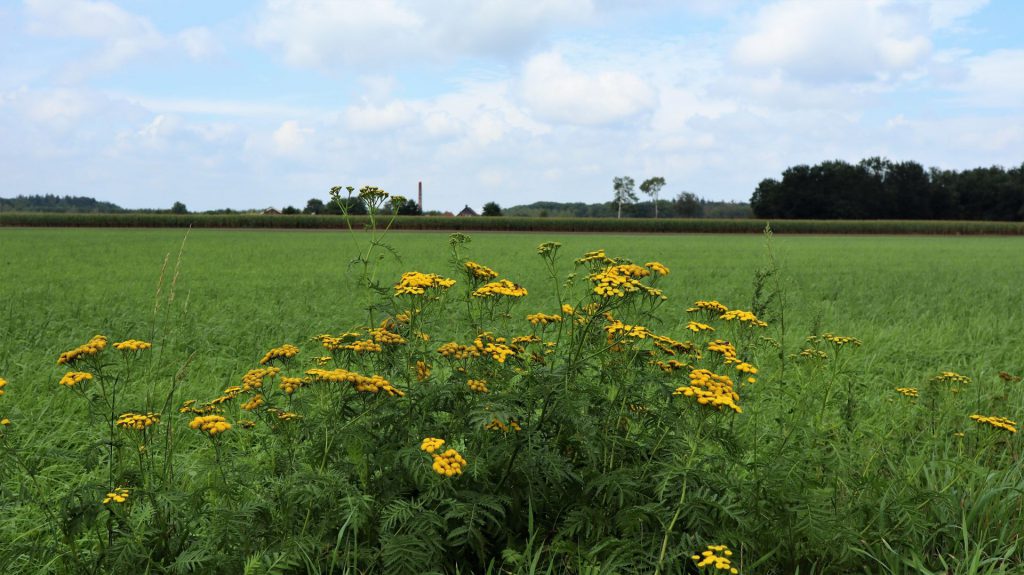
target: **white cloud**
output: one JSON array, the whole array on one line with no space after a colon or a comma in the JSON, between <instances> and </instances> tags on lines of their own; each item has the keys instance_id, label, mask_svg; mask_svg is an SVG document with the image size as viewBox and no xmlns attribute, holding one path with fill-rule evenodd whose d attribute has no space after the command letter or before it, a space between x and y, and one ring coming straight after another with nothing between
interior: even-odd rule
<instances>
[{"instance_id":1,"label":"white cloud","mask_svg":"<svg viewBox=\"0 0 1024 575\"><path fill-rule=\"evenodd\" d=\"M277 153L284 156L298 156L308 151L310 138L316 131L312 128L308 128L301 127L297 121L289 120L282 123L272 134L272 140Z\"/></svg>"},{"instance_id":2,"label":"white cloud","mask_svg":"<svg viewBox=\"0 0 1024 575\"><path fill-rule=\"evenodd\" d=\"M962 62L965 74L959 81L953 84L952 88L961 95L963 103L974 106L1001 107L1019 111L1024 108L1024 49L1010 50L1003 49L990 52L983 55L965 58Z\"/></svg>"},{"instance_id":3,"label":"white cloud","mask_svg":"<svg viewBox=\"0 0 1024 575\"><path fill-rule=\"evenodd\" d=\"M787 77L816 83L845 82L868 82L900 75L924 63L931 51L929 10L926 5L877 0L872 2L846 2L785 0L762 7L753 20L752 29L738 40L732 51L733 61L749 69L782 71Z\"/></svg>"},{"instance_id":4,"label":"white cloud","mask_svg":"<svg viewBox=\"0 0 1024 575\"><path fill-rule=\"evenodd\" d=\"M632 72L616 70L579 71L568 65L558 52L547 52L533 57L525 64L521 81L521 94L528 107L538 118L552 122L585 125L603 124L627 119L649 110L655 100L654 88Z\"/></svg>"},{"instance_id":5,"label":"white cloud","mask_svg":"<svg viewBox=\"0 0 1024 575\"><path fill-rule=\"evenodd\" d=\"M410 58L421 60L445 60L453 57L488 55L507 56L521 53L541 39L556 23L586 19L593 12L589 0L555 0L527 3L516 0L448 0L426 3L409 0L268 0L252 34L258 43L279 50L285 62L297 66L329 68L339 66L371 67L386 64L400 64Z\"/></svg>"},{"instance_id":6,"label":"white cloud","mask_svg":"<svg viewBox=\"0 0 1024 575\"><path fill-rule=\"evenodd\" d=\"M411 106L401 101L393 101L381 106L377 106L369 104L349 107L345 110L344 117L349 128L358 131L367 132L391 130L411 123L416 118L416 113Z\"/></svg>"}]
</instances>

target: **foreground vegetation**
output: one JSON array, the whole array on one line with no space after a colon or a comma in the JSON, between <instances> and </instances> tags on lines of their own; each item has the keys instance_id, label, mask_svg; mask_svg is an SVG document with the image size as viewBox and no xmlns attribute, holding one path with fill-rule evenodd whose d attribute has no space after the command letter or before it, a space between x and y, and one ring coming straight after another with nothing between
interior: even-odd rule
<instances>
[{"instance_id":1,"label":"foreground vegetation","mask_svg":"<svg viewBox=\"0 0 1024 575\"><path fill-rule=\"evenodd\" d=\"M537 236L413 234L370 234L192 231L183 244L181 231L0 229L4 282L0 325L2 443L0 561L11 572L557 572L918 573L1014 573L1021 561L1022 486L1019 437L1001 420L971 421L970 415L1018 418L1022 407L1019 347L1014 339L1023 307L1024 251L1018 238L776 238L768 244L754 236L558 236L559 246ZM98 333L107 339L65 356ZM747 312L727 314L709 301Z\"/></svg>"}]
</instances>

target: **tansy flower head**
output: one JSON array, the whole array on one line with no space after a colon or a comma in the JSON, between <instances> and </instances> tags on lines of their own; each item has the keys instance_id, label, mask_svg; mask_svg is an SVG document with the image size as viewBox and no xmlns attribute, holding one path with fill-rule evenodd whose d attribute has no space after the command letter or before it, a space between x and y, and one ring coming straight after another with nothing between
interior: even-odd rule
<instances>
[{"instance_id":1,"label":"tansy flower head","mask_svg":"<svg viewBox=\"0 0 1024 575\"><path fill-rule=\"evenodd\" d=\"M763 327L767 327L767 323L760 320L751 312L740 310L730 310L723 313L719 318L728 321L735 320L750 326Z\"/></svg>"},{"instance_id":2,"label":"tansy flower head","mask_svg":"<svg viewBox=\"0 0 1024 575\"><path fill-rule=\"evenodd\" d=\"M395 291L395 295L424 295L428 289L446 289L455 284L455 280L444 278L435 274L426 274L419 272L414 271L404 273L399 281L394 287Z\"/></svg>"},{"instance_id":3,"label":"tansy flower head","mask_svg":"<svg viewBox=\"0 0 1024 575\"><path fill-rule=\"evenodd\" d=\"M0 379L0 396L2 396L5 392L3 388L7 385L7 381L5 379L1 378Z\"/></svg>"},{"instance_id":4,"label":"tansy flower head","mask_svg":"<svg viewBox=\"0 0 1024 575\"><path fill-rule=\"evenodd\" d=\"M918 389L914 388L906 387L899 387L895 388L897 392L904 396L909 397L915 397L913 398L919 397L919 393Z\"/></svg>"},{"instance_id":5,"label":"tansy flower head","mask_svg":"<svg viewBox=\"0 0 1024 575\"><path fill-rule=\"evenodd\" d=\"M194 430L198 430L207 434L212 438L231 429L231 424L227 422L223 416L217 415L207 415L205 416L197 416L190 422L189 427Z\"/></svg>"},{"instance_id":6,"label":"tansy flower head","mask_svg":"<svg viewBox=\"0 0 1024 575\"><path fill-rule=\"evenodd\" d=\"M648 262L643 265L653 272L660 276L665 276L669 274L669 269L665 266L659 262Z\"/></svg>"},{"instance_id":7,"label":"tansy flower head","mask_svg":"<svg viewBox=\"0 0 1024 575\"><path fill-rule=\"evenodd\" d=\"M72 371L65 374L59 382L59 385L70 387L74 387L83 381L87 381L93 379L93 375L91 373L83 372L76 372Z\"/></svg>"},{"instance_id":8,"label":"tansy flower head","mask_svg":"<svg viewBox=\"0 0 1024 575\"><path fill-rule=\"evenodd\" d=\"M994 428L1004 430L1014 434L1017 432L1017 422L1011 420L1003 417L993 416L986 416L975 414L970 416L971 419L979 423L986 424Z\"/></svg>"},{"instance_id":9,"label":"tansy flower head","mask_svg":"<svg viewBox=\"0 0 1024 575\"><path fill-rule=\"evenodd\" d=\"M841 347L846 345L861 346L862 342L857 338L849 336L838 336L830 333L822 334L823 339L835 347Z\"/></svg>"},{"instance_id":10,"label":"tansy flower head","mask_svg":"<svg viewBox=\"0 0 1024 575\"><path fill-rule=\"evenodd\" d=\"M696 562L698 568L713 567L716 571L721 570L732 575L738 575L738 569L732 566L730 557L734 554L724 545L708 545L706 549L698 555L694 555L690 558Z\"/></svg>"},{"instance_id":11,"label":"tansy flower head","mask_svg":"<svg viewBox=\"0 0 1024 575\"><path fill-rule=\"evenodd\" d=\"M689 321L687 324L687 329L695 333L703 331L715 331L715 328L709 325L702 323L694 321Z\"/></svg>"},{"instance_id":12,"label":"tansy flower head","mask_svg":"<svg viewBox=\"0 0 1024 575\"><path fill-rule=\"evenodd\" d=\"M465 268L468 274L475 279L487 281L486 280L498 278L498 273L492 269L471 261L467 261L465 264Z\"/></svg>"},{"instance_id":13,"label":"tansy flower head","mask_svg":"<svg viewBox=\"0 0 1024 575\"><path fill-rule=\"evenodd\" d=\"M100 335L96 335L86 343L71 350L61 354L57 362L59 364L71 364L83 357L96 355L106 347L107 343L107 337Z\"/></svg>"},{"instance_id":14,"label":"tansy flower head","mask_svg":"<svg viewBox=\"0 0 1024 575\"><path fill-rule=\"evenodd\" d=\"M276 359L286 360L295 357L300 351L296 346L289 344L285 344L279 347L273 348L267 352L259 362L262 366Z\"/></svg>"},{"instance_id":15,"label":"tansy flower head","mask_svg":"<svg viewBox=\"0 0 1024 575\"><path fill-rule=\"evenodd\" d=\"M467 381L467 385L469 388L471 390L478 393L489 393L489 389L487 387L487 382L483 380L477 380L471 379Z\"/></svg>"},{"instance_id":16,"label":"tansy flower head","mask_svg":"<svg viewBox=\"0 0 1024 575\"><path fill-rule=\"evenodd\" d=\"M965 385L970 384L972 380L968 377L951 371L944 371L932 378L932 381L940 383L947 383Z\"/></svg>"},{"instance_id":17,"label":"tansy flower head","mask_svg":"<svg viewBox=\"0 0 1024 575\"><path fill-rule=\"evenodd\" d=\"M687 309L687 312L706 312L717 315L723 314L729 311L728 308L716 300L697 300L693 306Z\"/></svg>"},{"instance_id":18,"label":"tansy flower head","mask_svg":"<svg viewBox=\"0 0 1024 575\"><path fill-rule=\"evenodd\" d=\"M149 349L152 347L152 343L139 340L129 339L128 340L117 342L113 344L114 348L120 351L137 351Z\"/></svg>"},{"instance_id":19,"label":"tansy flower head","mask_svg":"<svg viewBox=\"0 0 1024 575\"><path fill-rule=\"evenodd\" d=\"M495 282L488 283L473 291L471 296L481 298L489 298L499 296L518 298L526 296L528 293L525 288L508 280L503 279Z\"/></svg>"},{"instance_id":20,"label":"tansy flower head","mask_svg":"<svg viewBox=\"0 0 1024 575\"><path fill-rule=\"evenodd\" d=\"M105 505L112 503L124 503L129 496L129 490L126 488L116 488L112 491L107 493L102 502Z\"/></svg>"},{"instance_id":21,"label":"tansy flower head","mask_svg":"<svg viewBox=\"0 0 1024 575\"><path fill-rule=\"evenodd\" d=\"M128 412L121 415L116 421L117 426L128 430L143 431L156 424L160 421L160 414L149 412L145 414Z\"/></svg>"},{"instance_id":22,"label":"tansy flower head","mask_svg":"<svg viewBox=\"0 0 1024 575\"><path fill-rule=\"evenodd\" d=\"M438 449L445 443L444 439L428 437L423 440L421 444L420 449L428 453L434 453Z\"/></svg>"},{"instance_id":23,"label":"tansy flower head","mask_svg":"<svg viewBox=\"0 0 1024 575\"><path fill-rule=\"evenodd\" d=\"M442 476L449 477L462 474L462 470L467 464L466 460L454 449L449 449L442 454L434 454L432 467L435 472Z\"/></svg>"},{"instance_id":24,"label":"tansy flower head","mask_svg":"<svg viewBox=\"0 0 1024 575\"><path fill-rule=\"evenodd\" d=\"M533 325L541 325L545 326L551 323L561 322L563 318L559 315L552 315L540 313L526 315L526 319Z\"/></svg>"}]
</instances>

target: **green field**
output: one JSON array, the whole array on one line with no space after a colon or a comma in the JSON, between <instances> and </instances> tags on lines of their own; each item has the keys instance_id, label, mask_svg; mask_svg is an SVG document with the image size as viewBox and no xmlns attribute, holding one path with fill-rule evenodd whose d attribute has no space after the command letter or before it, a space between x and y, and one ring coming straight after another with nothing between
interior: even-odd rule
<instances>
[{"instance_id":1,"label":"green field","mask_svg":"<svg viewBox=\"0 0 1024 575\"><path fill-rule=\"evenodd\" d=\"M464 409L448 390L416 399L428 412L389 406L413 401L417 392L331 413L328 398L303 389L308 428L233 430L214 446L186 427L191 416L174 412L184 399L208 400L233 384L272 347L293 342L308 356L321 354L311 336L347 331L365 323L367 294L354 258L356 237L341 231L230 231L139 229L0 228L0 376L8 381L0 415L9 419L0 453L0 563L10 572L121 572L129 565L148 572L452 572L697 573L691 554L710 544L728 544L741 573L1020 573L1024 555L1024 483L1019 436L970 421L971 414L1024 418L1024 384L1001 381L998 374L1024 375L1024 237L776 236L769 242L776 266L755 297L756 272L770 268L768 239L757 235L650 235L475 232L461 255L494 269L531 292L509 315L487 324L500 335L530 334L527 313L558 313L558 301L536 246L549 241L562 243L558 274L563 279L584 252L597 249L642 264L656 259L672 271L656 285L669 297L652 315L628 305L615 315L681 340L693 301L710 298L744 311L763 306L768 327L754 333L720 329L759 370L757 383L741 389L743 413L708 416L669 393L686 375L642 371L646 352L598 355L573 367L579 375L521 364L565 383L566 395L517 390L514 398L492 393L495 413L516 407L528 423L502 449L474 425L484 404ZM152 341L154 350L141 353L122 392L127 404L159 408L170 442L152 445L148 471L135 470L129 439L110 440L103 414L88 411L86 397L56 384L66 370L55 358L96 335ZM386 236L400 260L379 249L372 259L379 283L388 288L406 271L432 272L463 281L451 264L447 233L401 231ZM460 450L470 462L465 476L439 479L408 469L422 438L461 434ZM429 321L436 390L460 377L433 352L443 342L472 339L462 307L454 305ZM861 347L819 345L829 360L798 359L810 336L828 332L861 339ZM141 495L120 511L99 502L115 475ZM629 398L652 416L628 424L616 413L627 392L649 380L658 384ZM487 366L488 380L524 386L530 375ZM929 381L943 370L965 374L973 381L952 390ZM586 272L579 269L572 305L585 302ZM344 438L355 429L374 438L372 446ZM896 387L919 388L920 399L901 397ZM237 500L224 494L235 483L244 486ZM398 369L375 360L358 367ZM539 431L556 404L561 414ZM602 345L582 334L579 347ZM161 403L173 385L172 410Z\"/></svg>"}]
</instances>

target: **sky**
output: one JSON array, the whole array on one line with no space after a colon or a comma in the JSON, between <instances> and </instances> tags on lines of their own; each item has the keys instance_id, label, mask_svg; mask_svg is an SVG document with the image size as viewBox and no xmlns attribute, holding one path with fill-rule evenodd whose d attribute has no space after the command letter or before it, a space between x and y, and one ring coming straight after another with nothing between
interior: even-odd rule
<instances>
[{"instance_id":1,"label":"sky","mask_svg":"<svg viewBox=\"0 0 1024 575\"><path fill-rule=\"evenodd\" d=\"M131 208L168 208L178 200L192 210L303 207L310 198L326 199L331 186L372 185L413 199L422 180L425 210L456 211L493 201L504 207L542 201L610 202L614 176L665 177L662 199L688 191L710 200L748 201L757 184L793 165L881 156L949 169L1022 165L1024 151L1024 3L1016 0L663 0L249 0L0 0L0 197L35 194L85 195Z\"/></svg>"}]
</instances>

